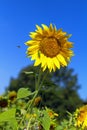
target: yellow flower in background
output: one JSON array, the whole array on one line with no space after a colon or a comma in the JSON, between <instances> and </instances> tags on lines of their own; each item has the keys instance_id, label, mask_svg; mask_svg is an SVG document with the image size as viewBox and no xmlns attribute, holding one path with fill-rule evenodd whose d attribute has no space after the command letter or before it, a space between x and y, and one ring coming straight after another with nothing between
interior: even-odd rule
<instances>
[{"instance_id":1,"label":"yellow flower in background","mask_svg":"<svg viewBox=\"0 0 87 130\"><path fill-rule=\"evenodd\" d=\"M34 118L38 117L37 116L36 114L31 114L27 113L26 116L27 119Z\"/></svg>"},{"instance_id":2,"label":"yellow flower in background","mask_svg":"<svg viewBox=\"0 0 87 130\"><path fill-rule=\"evenodd\" d=\"M87 105L86 105L82 107L81 108L76 110L76 116L77 116L76 118L77 122L76 120L76 124L78 127L82 127L82 129L87 128Z\"/></svg>"},{"instance_id":3,"label":"yellow flower in background","mask_svg":"<svg viewBox=\"0 0 87 130\"><path fill-rule=\"evenodd\" d=\"M34 105L37 106L41 101L43 99L39 96L37 97L36 97L34 101Z\"/></svg>"},{"instance_id":4,"label":"yellow flower in background","mask_svg":"<svg viewBox=\"0 0 87 130\"><path fill-rule=\"evenodd\" d=\"M5 98L1 96L0 97L0 108L4 108L8 106L8 102L7 98Z\"/></svg>"},{"instance_id":5,"label":"yellow flower in background","mask_svg":"<svg viewBox=\"0 0 87 130\"><path fill-rule=\"evenodd\" d=\"M68 38L71 36L67 34L68 33L62 31L62 29L57 30L56 27L51 24L50 25L49 27L43 24L42 23L42 27L41 27L37 25L36 26L37 30L36 28L35 32L31 32L30 35L31 38L33 38L25 43L28 47L29 46L27 49L27 54L30 58L31 56L31 60L35 60L34 66L37 66L41 64L41 67L43 70L44 71L47 67L51 73L52 70L55 71L57 67L59 70L61 66L67 66L67 65L70 60L71 56L73 56L73 51L69 49L73 47L73 43L68 41Z\"/></svg>"},{"instance_id":6,"label":"yellow flower in background","mask_svg":"<svg viewBox=\"0 0 87 130\"><path fill-rule=\"evenodd\" d=\"M9 99L11 100L15 100L13 99L17 98L17 93L15 91L11 91L10 93L9 91Z\"/></svg>"},{"instance_id":7,"label":"yellow flower in background","mask_svg":"<svg viewBox=\"0 0 87 130\"><path fill-rule=\"evenodd\" d=\"M53 111L53 110L46 108L46 110L48 113L51 119L52 118L58 117L58 114Z\"/></svg>"}]
</instances>

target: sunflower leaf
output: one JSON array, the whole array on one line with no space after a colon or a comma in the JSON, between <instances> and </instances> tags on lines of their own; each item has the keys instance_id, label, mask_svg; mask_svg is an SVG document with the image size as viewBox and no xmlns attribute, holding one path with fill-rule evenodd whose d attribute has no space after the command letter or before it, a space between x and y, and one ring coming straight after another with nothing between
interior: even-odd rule
<instances>
[{"instance_id":1,"label":"sunflower leaf","mask_svg":"<svg viewBox=\"0 0 87 130\"><path fill-rule=\"evenodd\" d=\"M18 124L15 117L16 109L14 108L12 108L2 113L0 113L0 123L8 122L10 128L11 127L14 129L12 130L16 130L18 125Z\"/></svg>"},{"instance_id":2,"label":"sunflower leaf","mask_svg":"<svg viewBox=\"0 0 87 130\"><path fill-rule=\"evenodd\" d=\"M13 108L9 109L9 110L2 113L0 113L0 122L10 121L11 119L15 119L15 117L16 109L14 108Z\"/></svg>"},{"instance_id":3,"label":"sunflower leaf","mask_svg":"<svg viewBox=\"0 0 87 130\"><path fill-rule=\"evenodd\" d=\"M31 95L32 94L31 91L28 90L28 88L20 88L18 91L17 95L17 99L19 99L27 97Z\"/></svg>"},{"instance_id":4,"label":"sunflower leaf","mask_svg":"<svg viewBox=\"0 0 87 130\"><path fill-rule=\"evenodd\" d=\"M43 115L40 119L41 125L43 126L44 130L49 130L50 128L51 120L47 112L48 111L43 110L43 114L42 112Z\"/></svg>"}]
</instances>

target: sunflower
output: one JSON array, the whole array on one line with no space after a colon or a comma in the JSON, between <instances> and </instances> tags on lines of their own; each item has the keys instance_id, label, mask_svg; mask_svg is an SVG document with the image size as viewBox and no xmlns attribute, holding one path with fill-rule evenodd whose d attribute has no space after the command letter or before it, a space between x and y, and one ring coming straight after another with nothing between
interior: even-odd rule
<instances>
[{"instance_id":1,"label":"sunflower","mask_svg":"<svg viewBox=\"0 0 87 130\"><path fill-rule=\"evenodd\" d=\"M47 111L49 116L51 117L49 118L53 118L58 117L58 114L53 111L53 110L46 108L46 112Z\"/></svg>"},{"instance_id":2,"label":"sunflower","mask_svg":"<svg viewBox=\"0 0 87 130\"><path fill-rule=\"evenodd\" d=\"M15 91L11 91L10 93L9 91L9 99L12 101L17 98L17 93Z\"/></svg>"},{"instance_id":3,"label":"sunflower","mask_svg":"<svg viewBox=\"0 0 87 130\"><path fill-rule=\"evenodd\" d=\"M37 30L36 28L35 32L31 32L30 34L31 40L27 41L25 44L28 46L27 51L27 56L32 58L31 59L31 60L35 60L34 66L37 66L41 64L41 67L43 71L47 68L48 68L51 73L52 70L55 71L57 67L59 70L61 66L67 66L68 62L69 63L71 56L73 56L73 51L69 49L73 47L73 43L68 41L68 38L72 35L69 35L65 32L62 31L62 29L57 30L56 27L51 24L50 25L49 27L44 24L42 24L42 27L41 27L37 25L36 26Z\"/></svg>"},{"instance_id":4,"label":"sunflower","mask_svg":"<svg viewBox=\"0 0 87 130\"><path fill-rule=\"evenodd\" d=\"M76 110L76 126L81 127L83 128L81 129L87 128L87 105L83 106L80 108Z\"/></svg>"}]
</instances>

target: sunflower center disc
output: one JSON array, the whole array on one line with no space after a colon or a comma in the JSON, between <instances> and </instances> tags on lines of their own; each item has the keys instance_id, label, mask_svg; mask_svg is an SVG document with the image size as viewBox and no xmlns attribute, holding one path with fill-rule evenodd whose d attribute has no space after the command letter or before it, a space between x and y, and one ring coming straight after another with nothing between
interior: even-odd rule
<instances>
[{"instance_id":1,"label":"sunflower center disc","mask_svg":"<svg viewBox=\"0 0 87 130\"><path fill-rule=\"evenodd\" d=\"M53 38L44 38L41 42L40 46L40 50L45 56L53 58L54 57L59 53L60 49L59 43L58 43L57 39Z\"/></svg>"}]
</instances>

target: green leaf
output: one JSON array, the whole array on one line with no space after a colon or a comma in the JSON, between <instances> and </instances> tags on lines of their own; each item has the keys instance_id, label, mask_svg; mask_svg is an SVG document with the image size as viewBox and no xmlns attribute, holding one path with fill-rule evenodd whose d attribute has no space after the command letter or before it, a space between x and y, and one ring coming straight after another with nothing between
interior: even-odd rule
<instances>
[{"instance_id":1,"label":"green leaf","mask_svg":"<svg viewBox=\"0 0 87 130\"><path fill-rule=\"evenodd\" d=\"M51 121L51 120L47 112L48 111L43 110L43 113L40 113L44 116L40 117L41 126L42 125L44 129L45 130L49 130L50 129Z\"/></svg>"},{"instance_id":2,"label":"green leaf","mask_svg":"<svg viewBox=\"0 0 87 130\"><path fill-rule=\"evenodd\" d=\"M28 88L20 88L18 91L17 95L17 99L24 98L30 95L31 95L31 91L28 90Z\"/></svg>"},{"instance_id":3,"label":"green leaf","mask_svg":"<svg viewBox=\"0 0 87 130\"><path fill-rule=\"evenodd\" d=\"M16 119L12 118L13 119L9 120L9 125L12 129L13 130L17 130L18 123L17 123Z\"/></svg>"},{"instance_id":4,"label":"green leaf","mask_svg":"<svg viewBox=\"0 0 87 130\"><path fill-rule=\"evenodd\" d=\"M8 122L9 126L11 126L13 129L14 130L18 129L17 128L17 122L15 117L16 109L14 108L12 108L0 114L0 123L4 122ZM6 129L8 127L7 125Z\"/></svg>"},{"instance_id":5,"label":"green leaf","mask_svg":"<svg viewBox=\"0 0 87 130\"><path fill-rule=\"evenodd\" d=\"M57 130L63 130L63 127L62 126L58 126L54 129Z\"/></svg>"},{"instance_id":6,"label":"green leaf","mask_svg":"<svg viewBox=\"0 0 87 130\"><path fill-rule=\"evenodd\" d=\"M13 118L15 118L16 109L14 108L12 108L0 114L0 122L8 121L12 119Z\"/></svg>"}]
</instances>

